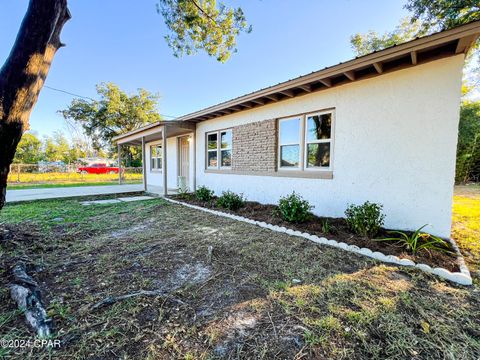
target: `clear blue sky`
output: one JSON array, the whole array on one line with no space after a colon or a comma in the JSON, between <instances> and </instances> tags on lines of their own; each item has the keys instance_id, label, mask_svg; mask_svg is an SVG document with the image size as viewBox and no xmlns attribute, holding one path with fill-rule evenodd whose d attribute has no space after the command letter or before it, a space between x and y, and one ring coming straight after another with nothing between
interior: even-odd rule
<instances>
[{"instance_id":1,"label":"clear blue sky","mask_svg":"<svg viewBox=\"0 0 480 360\"><path fill-rule=\"evenodd\" d=\"M175 59L165 42L166 29L161 16L156 13L155 0L69 0L69 6L73 17L65 26L61 40L68 45L58 51L45 84L89 97L96 97L95 84L102 82L112 81L128 92L134 92L138 88L143 88L161 95L159 110L162 114L179 116L258 89L352 58L353 54L349 41L350 35L372 29L381 32L393 29L407 12L403 7L406 0L225 0L225 4L242 7L254 31L250 34L242 34L238 39L238 50L225 65L202 53ZM73 97L44 88L31 117L31 129L41 135L50 135L54 130L65 129L64 119L55 112L67 107ZM10 50L27 6L28 0L0 0L0 61L2 65Z\"/></svg>"}]
</instances>

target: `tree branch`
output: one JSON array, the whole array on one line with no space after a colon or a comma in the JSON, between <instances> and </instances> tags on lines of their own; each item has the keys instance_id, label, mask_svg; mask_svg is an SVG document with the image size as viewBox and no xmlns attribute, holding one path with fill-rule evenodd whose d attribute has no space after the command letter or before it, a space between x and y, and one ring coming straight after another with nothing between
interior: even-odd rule
<instances>
[{"instance_id":1,"label":"tree branch","mask_svg":"<svg viewBox=\"0 0 480 360\"><path fill-rule=\"evenodd\" d=\"M190 0L201 13L214 24L217 28L221 29L220 24L219 26L215 19L211 17L208 13L204 11L202 7L195 1L197 0Z\"/></svg>"}]
</instances>

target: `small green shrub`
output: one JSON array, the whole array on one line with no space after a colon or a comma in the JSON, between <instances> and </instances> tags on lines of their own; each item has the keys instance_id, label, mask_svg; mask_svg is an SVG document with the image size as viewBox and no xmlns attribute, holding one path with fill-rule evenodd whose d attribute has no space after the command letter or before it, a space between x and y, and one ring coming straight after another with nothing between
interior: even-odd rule
<instances>
[{"instance_id":1,"label":"small green shrub","mask_svg":"<svg viewBox=\"0 0 480 360\"><path fill-rule=\"evenodd\" d=\"M313 207L307 200L305 200L299 195L294 192L293 193L285 197L280 198L278 206L278 213L281 218L286 221L293 223L301 223L307 221L311 216L310 212Z\"/></svg>"},{"instance_id":2,"label":"small green shrub","mask_svg":"<svg viewBox=\"0 0 480 360\"><path fill-rule=\"evenodd\" d=\"M430 251L430 250L446 252L450 252L448 242L440 238L430 234L421 232L422 230L428 224L425 224L410 235L400 231L389 231L388 234L397 234L397 237L386 238L380 239L376 239L376 241L392 241L400 243L409 251L414 255L420 250Z\"/></svg>"},{"instance_id":3,"label":"small green shrub","mask_svg":"<svg viewBox=\"0 0 480 360\"><path fill-rule=\"evenodd\" d=\"M245 200L242 194L237 194L231 191L224 191L226 192L222 192L222 194L217 200L216 205L223 208L234 211L237 210L245 205Z\"/></svg>"},{"instance_id":4,"label":"small green shrub","mask_svg":"<svg viewBox=\"0 0 480 360\"><path fill-rule=\"evenodd\" d=\"M198 200L207 202L211 200L213 196L214 192L214 191L209 189L205 186L201 186L196 190L195 195Z\"/></svg>"},{"instance_id":5,"label":"small green shrub","mask_svg":"<svg viewBox=\"0 0 480 360\"><path fill-rule=\"evenodd\" d=\"M359 235L367 237L372 237L376 235L383 224L385 216L382 212L382 205L374 203L367 202L361 205L350 205L345 212L347 224L353 232Z\"/></svg>"}]
</instances>

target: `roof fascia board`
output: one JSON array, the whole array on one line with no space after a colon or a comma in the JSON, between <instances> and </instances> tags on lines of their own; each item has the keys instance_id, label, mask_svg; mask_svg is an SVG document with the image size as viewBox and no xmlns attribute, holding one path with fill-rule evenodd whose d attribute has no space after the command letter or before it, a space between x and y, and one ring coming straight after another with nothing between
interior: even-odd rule
<instances>
[{"instance_id":1,"label":"roof fascia board","mask_svg":"<svg viewBox=\"0 0 480 360\"><path fill-rule=\"evenodd\" d=\"M157 127L148 129L144 129L140 131L136 131L135 133L128 133L117 137L113 139L113 141L117 141L118 144L121 144L131 142L131 141L140 139L145 136L147 136L161 132L162 132L164 126L160 125Z\"/></svg>"},{"instance_id":2,"label":"roof fascia board","mask_svg":"<svg viewBox=\"0 0 480 360\"><path fill-rule=\"evenodd\" d=\"M439 45L466 37L475 35L480 32L480 23L476 22L453 29L445 31L421 38L383 50L354 59L348 61L289 81L281 83L265 89L257 91L223 103L189 114L180 117L176 120L184 121L224 109L231 106L235 106L243 102L247 102L257 98L283 91L325 78L341 74L345 72L373 65L374 62L379 62L409 54L414 51Z\"/></svg>"},{"instance_id":3,"label":"roof fascia board","mask_svg":"<svg viewBox=\"0 0 480 360\"><path fill-rule=\"evenodd\" d=\"M128 137L130 142L130 137L137 134L137 138L141 138L142 136L146 136L156 132L161 131L161 129L156 129L157 127L161 127L166 126L170 128L176 126L180 127L184 129L194 130L197 126L193 123L188 121L183 121L172 120L168 121L162 121L150 124L146 126L140 128L121 135L115 136L117 137L112 138L112 141L118 141L118 143L122 143L124 139ZM152 129L153 127L153 132L147 130Z\"/></svg>"}]
</instances>

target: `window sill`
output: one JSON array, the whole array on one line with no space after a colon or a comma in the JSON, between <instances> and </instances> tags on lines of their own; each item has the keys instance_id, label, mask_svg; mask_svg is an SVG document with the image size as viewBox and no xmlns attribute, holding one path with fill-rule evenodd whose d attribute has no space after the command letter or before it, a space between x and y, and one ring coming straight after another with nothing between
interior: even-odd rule
<instances>
[{"instance_id":1,"label":"window sill","mask_svg":"<svg viewBox=\"0 0 480 360\"><path fill-rule=\"evenodd\" d=\"M205 169L204 172L207 173L219 174L238 175L263 176L283 177L296 178L301 178L324 179L333 179L333 171L310 171L288 170L281 170L273 172L269 172L261 171L258 172L254 171L239 171L231 170Z\"/></svg>"}]
</instances>

